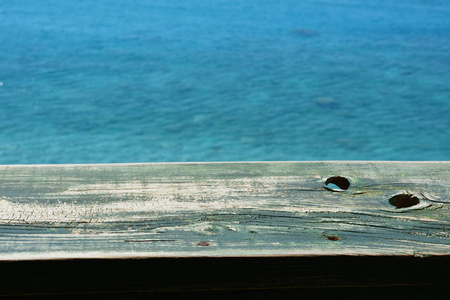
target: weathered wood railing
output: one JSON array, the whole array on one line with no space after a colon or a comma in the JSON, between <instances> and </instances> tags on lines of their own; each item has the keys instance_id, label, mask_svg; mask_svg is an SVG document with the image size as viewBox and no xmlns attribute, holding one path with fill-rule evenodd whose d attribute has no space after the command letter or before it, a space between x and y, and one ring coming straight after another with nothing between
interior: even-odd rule
<instances>
[{"instance_id":1,"label":"weathered wood railing","mask_svg":"<svg viewBox=\"0 0 450 300\"><path fill-rule=\"evenodd\" d=\"M206 163L0 166L0 281L0 295L7 296L21 295L38 296L69 294L102 295L106 293L174 293L185 292L222 293L260 292L265 296L274 291L316 291L333 293L348 289L380 292L408 286L408 291L418 294L449 286L446 268L450 267L450 162L263 162L259 163Z\"/></svg>"}]
</instances>

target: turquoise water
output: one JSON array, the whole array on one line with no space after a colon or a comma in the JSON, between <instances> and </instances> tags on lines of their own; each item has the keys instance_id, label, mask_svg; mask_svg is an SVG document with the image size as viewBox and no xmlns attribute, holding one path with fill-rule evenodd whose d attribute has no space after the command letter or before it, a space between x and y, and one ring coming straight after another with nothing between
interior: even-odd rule
<instances>
[{"instance_id":1,"label":"turquoise water","mask_svg":"<svg viewBox=\"0 0 450 300\"><path fill-rule=\"evenodd\" d=\"M450 160L450 0L322 0L132 0L59 1L55 0L0 0L0 164L142 162L185 161L332 160Z\"/></svg>"}]
</instances>

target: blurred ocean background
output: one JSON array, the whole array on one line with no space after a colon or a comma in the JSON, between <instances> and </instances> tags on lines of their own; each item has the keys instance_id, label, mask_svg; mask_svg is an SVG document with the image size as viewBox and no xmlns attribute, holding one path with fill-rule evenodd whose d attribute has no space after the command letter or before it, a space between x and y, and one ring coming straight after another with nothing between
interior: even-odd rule
<instances>
[{"instance_id":1,"label":"blurred ocean background","mask_svg":"<svg viewBox=\"0 0 450 300\"><path fill-rule=\"evenodd\" d=\"M450 1L445 0L74 0L0 0L0 164L93 163L189 161L367 160L450 160Z\"/></svg>"}]
</instances>

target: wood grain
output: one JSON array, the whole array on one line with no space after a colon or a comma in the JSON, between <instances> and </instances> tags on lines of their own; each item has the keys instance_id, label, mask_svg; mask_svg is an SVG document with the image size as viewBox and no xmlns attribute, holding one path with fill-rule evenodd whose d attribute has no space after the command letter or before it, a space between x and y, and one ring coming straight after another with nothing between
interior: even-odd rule
<instances>
[{"instance_id":1,"label":"wood grain","mask_svg":"<svg viewBox=\"0 0 450 300\"><path fill-rule=\"evenodd\" d=\"M260 162L256 163L216 163L57 165L0 166L0 261L40 259L87 258L191 257L347 255L402 255L421 256L450 254L450 246L450 162ZM341 193L324 189L324 181L333 176L342 176L350 180L350 187ZM419 203L410 207L397 208L388 202L392 195L409 193L418 198Z\"/></svg>"}]
</instances>

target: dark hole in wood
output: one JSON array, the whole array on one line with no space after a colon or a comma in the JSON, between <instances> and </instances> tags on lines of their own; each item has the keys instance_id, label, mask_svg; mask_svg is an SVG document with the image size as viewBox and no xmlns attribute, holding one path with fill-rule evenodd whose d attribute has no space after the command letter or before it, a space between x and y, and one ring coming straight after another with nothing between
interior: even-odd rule
<instances>
[{"instance_id":1,"label":"dark hole in wood","mask_svg":"<svg viewBox=\"0 0 450 300\"><path fill-rule=\"evenodd\" d=\"M333 191L340 190L347 190L350 186L350 182L347 178L339 176L335 176L328 178L325 183L325 188L327 188L329 190L335 190Z\"/></svg>"},{"instance_id":2,"label":"dark hole in wood","mask_svg":"<svg viewBox=\"0 0 450 300\"><path fill-rule=\"evenodd\" d=\"M333 241L338 241L341 239L339 237L335 236L327 236L327 239Z\"/></svg>"},{"instance_id":3,"label":"dark hole in wood","mask_svg":"<svg viewBox=\"0 0 450 300\"><path fill-rule=\"evenodd\" d=\"M389 203L397 208L404 208L413 206L419 204L420 201L418 197L417 197L412 194L401 194L393 196L389 199Z\"/></svg>"},{"instance_id":4,"label":"dark hole in wood","mask_svg":"<svg viewBox=\"0 0 450 300\"><path fill-rule=\"evenodd\" d=\"M197 243L197 245L202 246L209 246L209 243L205 241L201 241Z\"/></svg>"}]
</instances>

